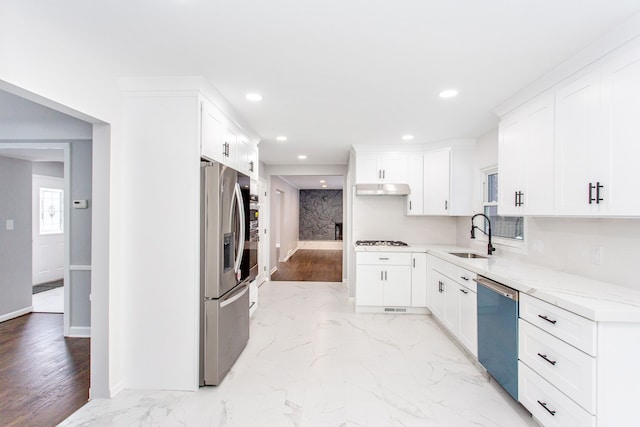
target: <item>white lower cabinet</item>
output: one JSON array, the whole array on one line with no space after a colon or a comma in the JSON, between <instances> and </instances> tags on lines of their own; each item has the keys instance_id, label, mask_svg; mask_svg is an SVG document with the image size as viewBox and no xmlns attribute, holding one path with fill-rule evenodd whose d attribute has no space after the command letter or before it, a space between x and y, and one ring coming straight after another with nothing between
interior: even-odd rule
<instances>
[{"instance_id":1,"label":"white lower cabinet","mask_svg":"<svg viewBox=\"0 0 640 427\"><path fill-rule=\"evenodd\" d=\"M428 308L471 354L477 357L477 297L475 283L471 278L474 274L464 269L433 256L429 256L427 261L429 266L428 281Z\"/></svg>"},{"instance_id":2,"label":"white lower cabinet","mask_svg":"<svg viewBox=\"0 0 640 427\"><path fill-rule=\"evenodd\" d=\"M356 253L356 306L399 307L411 307L411 298L412 258L411 253L396 253L373 252L369 253Z\"/></svg>"},{"instance_id":3,"label":"white lower cabinet","mask_svg":"<svg viewBox=\"0 0 640 427\"><path fill-rule=\"evenodd\" d=\"M411 307L426 308L427 306L427 253L412 253L411 296Z\"/></svg>"},{"instance_id":4,"label":"white lower cabinet","mask_svg":"<svg viewBox=\"0 0 640 427\"><path fill-rule=\"evenodd\" d=\"M596 426L596 418L590 414L570 399L521 361L518 366L519 369L518 378L519 387L518 392L520 401L543 426L556 427L592 427Z\"/></svg>"},{"instance_id":5,"label":"white lower cabinet","mask_svg":"<svg viewBox=\"0 0 640 427\"><path fill-rule=\"evenodd\" d=\"M637 338L640 334L640 324L636 322L596 322L525 294L520 293L519 345L519 400L543 426L594 426L598 427L636 425L638 397L640 393L640 368L637 362L638 349Z\"/></svg>"}]
</instances>

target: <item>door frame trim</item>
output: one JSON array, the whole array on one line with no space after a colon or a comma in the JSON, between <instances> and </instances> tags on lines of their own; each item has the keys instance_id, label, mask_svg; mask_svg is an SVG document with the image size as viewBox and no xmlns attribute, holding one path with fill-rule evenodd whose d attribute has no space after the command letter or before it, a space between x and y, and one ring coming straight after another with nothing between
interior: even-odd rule
<instances>
[{"instance_id":1,"label":"door frame trim","mask_svg":"<svg viewBox=\"0 0 640 427\"><path fill-rule=\"evenodd\" d=\"M71 317L70 312L71 307L70 276L70 208L71 205L70 200L71 189L70 182L70 164L71 158L70 147L70 143L66 142L26 142L22 143L0 142L0 148L7 149L62 149L64 153L64 226L65 230L64 237L64 294L63 333L65 337L70 336L70 321Z\"/></svg>"}]
</instances>

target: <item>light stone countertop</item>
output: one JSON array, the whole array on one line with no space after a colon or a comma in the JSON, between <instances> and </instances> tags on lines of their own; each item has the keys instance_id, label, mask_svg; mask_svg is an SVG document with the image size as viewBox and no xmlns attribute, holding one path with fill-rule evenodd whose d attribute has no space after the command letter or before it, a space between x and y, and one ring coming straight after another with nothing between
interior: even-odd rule
<instances>
[{"instance_id":1,"label":"light stone countertop","mask_svg":"<svg viewBox=\"0 0 640 427\"><path fill-rule=\"evenodd\" d=\"M425 252L527 294L592 320L604 322L640 322L640 292L626 287L544 267L495 256L491 256L486 259L466 259L449 254L449 252L472 252L485 255L478 251L463 247L451 246L411 244L407 247L356 247L356 252Z\"/></svg>"}]
</instances>

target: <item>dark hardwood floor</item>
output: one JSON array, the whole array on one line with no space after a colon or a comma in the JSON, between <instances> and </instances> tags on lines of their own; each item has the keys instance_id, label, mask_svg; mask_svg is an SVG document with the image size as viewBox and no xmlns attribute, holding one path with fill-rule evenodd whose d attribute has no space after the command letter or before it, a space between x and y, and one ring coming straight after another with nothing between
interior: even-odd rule
<instances>
[{"instance_id":1,"label":"dark hardwood floor","mask_svg":"<svg viewBox=\"0 0 640 427\"><path fill-rule=\"evenodd\" d=\"M63 338L63 314L45 313L32 313L0 323L0 426L31 426L44 427L57 425L87 402L88 398L90 363L90 338Z\"/></svg>"},{"instance_id":2,"label":"dark hardwood floor","mask_svg":"<svg viewBox=\"0 0 640 427\"><path fill-rule=\"evenodd\" d=\"M342 282L342 250L299 250L285 262L278 263L278 270L270 276L272 281L309 281L332 282Z\"/></svg>"}]
</instances>

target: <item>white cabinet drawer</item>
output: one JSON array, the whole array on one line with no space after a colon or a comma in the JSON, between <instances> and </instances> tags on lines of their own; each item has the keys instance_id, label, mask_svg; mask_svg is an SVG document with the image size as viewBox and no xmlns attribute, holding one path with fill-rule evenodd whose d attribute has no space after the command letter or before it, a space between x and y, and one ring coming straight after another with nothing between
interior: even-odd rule
<instances>
[{"instance_id":1,"label":"white cabinet drawer","mask_svg":"<svg viewBox=\"0 0 640 427\"><path fill-rule=\"evenodd\" d=\"M595 427L596 423L595 417L590 414L537 374L523 363L519 361L518 388L518 394L519 400L544 427Z\"/></svg>"},{"instance_id":2,"label":"white cabinet drawer","mask_svg":"<svg viewBox=\"0 0 640 427\"><path fill-rule=\"evenodd\" d=\"M411 266L411 252L357 252L356 259L357 264L378 265L402 265Z\"/></svg>"},{"instance_id":3,"label":"white cabinet drawer","mask_svg":"<svg viewBox=\"0 0 640 427\"><path fill-rule=\"evenodd\" d=\"M564 341L584 351L592 356L596 356L596 323L590 320L548 303L532 297L524 293L520 293L519 317L524 319Z\"/></svg>"},{"instance_id":4,"label":"white cabinet drawer","mask_svg":"<svg viewBox=\"0 0 640 427\"><path fill-rule=\"evenodd\" d=\"M590 356L521 319L519 323L519 359L589 412L593 414L596 408L596 360Z\"/></svg>"},{"instance_id":5,"label":"white cabinet drawer","mask_svg":"<svg viewBox=\"0 0 640 427\"><path fill-rule=\"evenodd\" d=\"M472 291L477 292L476 290L477 286L475 280L476 274L454 264L436 257L433 257L433 262L430 261L430 268L436 270L445 276L463 285Z\"/></svg>"}]
</instances>

